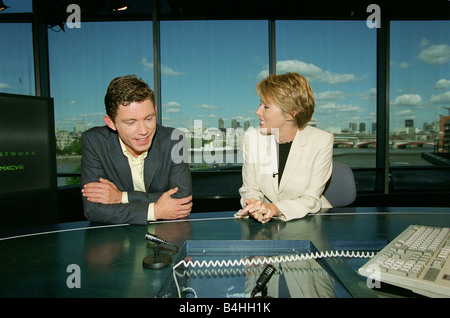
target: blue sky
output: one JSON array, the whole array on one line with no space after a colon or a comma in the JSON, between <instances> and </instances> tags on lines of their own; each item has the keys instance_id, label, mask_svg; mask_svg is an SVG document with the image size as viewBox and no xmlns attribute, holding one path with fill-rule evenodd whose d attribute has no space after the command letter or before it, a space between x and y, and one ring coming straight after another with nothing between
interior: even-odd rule
<instances>
[{"instance_id":1,"label":"blue sky","mask_svg":"<svg viewBox=\"0 0 450 318\"><path fill-rule=\"evenodd\" d=\"M246 119L256 126L258 120L254 114L259 102L254 86L268 73L268 56L267 21L189 21L167 22L161 23L162 103L163 125L187 128L193 120L200 119L205 126L217 127L220 117L229 128L233 117L243 124ZM369 130L376 117L376 31L367 27L365 21L277 21L277 72L296 71L308 78L316 96L316 111L314 117L319 128L347 128L350 121L365 122ZM76 123L84 120L86 126L103 125L104 106L103 99L108 84L114 77L129 74L136 74L153 86L153 54L151 21L118 23L81 23L81 29L68 29L64 32L49 32L51 94L55 99L56 126L71 131ZM404 125L404 119L414 119L415 126L421 128L423 123L439 120L439 115L448 113L442 106L450 106L450 21L428 21L394 21L391 25L391 128ZM0 44L8 49L0 52L0 92L34 94L34 87L30 26L23 24L2 24Z\"/></svg>"},{"instance_id":2,"label":"blue sky","mask_svg":"<svg viewBox=\"0 0 450 318\"><path fill-rule=\"evenodd\" d=\"M56 125L66 130L70 130L71 126L83 119L87 128L96 125L103 125L103 117L105 113L103 99L109 82L115 77L130 74L136 74L141 77L153 87L153 73L146 73L141 63L142 58L152 54L152 46L151 37L152 31L151 22L146 22L129 22L120 24L112 22L94 23L82 23L81 29L68 29L64 32L57 32L49 31L49 36L51 87L51 93L55 100L55 111Z\"/></svg>"},{"instance_id":3,"label":"blue sky","mask_svg":"<svg viewBox=\"0 0 450 318\"><path fill-rule=\"evenodd\" d=\"M349 122L365 122L368 128L376 119L376 31L367 27L365 21L282 21L277 24L277 72L295 71L307 77L315 93L316 107L314 118L318 127L325 129L336 128L348 128Z\"/></svg>"},{"instance_id":4,"label":"blue sky","mask_svg":"<svg viewBox=\"0 0 450 318\"><path fill-rule=\"evenodd\" d=\"M399 22L393 22L391 26L391 87L390 103L391 111L391 126L399 125L403 119L414 119L415 126L422 128L422 122L429 122L438 120L439 114L448 115L448 111L442 106L450 106L450 21L429 21L427 22L410 22L406 24Z\"/></svg>"},{"instance_id":5,"label":"blue sky","mask_svg":"<svg viewBox=\"0 0 450 318\"><path fill-rule=\"evenodd\" d=\"M0 47L2 48L0 52L0 92L20 94L31 95L35 94L34 81L33 55L32 46L31 25L19 23L21 24L0 24L0 31L2 35L0 38Z\"/></svg>"},{"instance_id":6,"label":"blue sky","mask_svg":"<svg viewBox=\"0 0 450 318\"><path fill-rule=\"evenodd\" d=\"M223 119L226 127L230 127L231 119L236 119L243 125L244 121L256 119L254 112L258 106L259 98L254 91L259 72L267 66L268 58L267 21L217 21L211 22L202 21L186 22L161 22L161 64L177 73L175 74L163 72L162 77L163 119L171 126L186 125L186 118L190 118L202 120L205 126L217 127L219 118Z\"/></svg>"}]
</instances>

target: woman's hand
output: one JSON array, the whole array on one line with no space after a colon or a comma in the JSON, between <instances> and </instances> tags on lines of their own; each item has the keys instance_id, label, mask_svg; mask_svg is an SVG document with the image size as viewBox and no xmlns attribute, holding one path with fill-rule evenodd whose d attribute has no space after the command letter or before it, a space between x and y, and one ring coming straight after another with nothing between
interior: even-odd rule
<instances>
[{"instance_id":1,"label":"woman's hand","mask_svg":"<svg viewBox=\"0 0 450 318\"><path fill-rule=\"evenodd\" d=\"M271 203L265 203L260 200L254 199L245 199L246 205L242 210L240 215L250 214L254 218L263 224L268 222L274 217L278 215L278 208L275 204Z\"/></svg>"}]
</instances>

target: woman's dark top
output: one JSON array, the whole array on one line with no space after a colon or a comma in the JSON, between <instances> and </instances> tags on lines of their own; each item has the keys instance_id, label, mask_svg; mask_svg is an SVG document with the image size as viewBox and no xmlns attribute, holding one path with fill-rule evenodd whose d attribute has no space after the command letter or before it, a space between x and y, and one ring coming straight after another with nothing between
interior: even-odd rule
<instances>
[{"instance_id":1,"label":"woman's dark top","mask_svg":"<svg viewBox=\"0 0 450 318\"><path fill-rule=\"evenodd\" d=\"M284 169L289 153L292 143L293 142L286 142L288 143L279 144L278 164L278 182L279 184L284 170Z\"/></svg>"}]
</instances>

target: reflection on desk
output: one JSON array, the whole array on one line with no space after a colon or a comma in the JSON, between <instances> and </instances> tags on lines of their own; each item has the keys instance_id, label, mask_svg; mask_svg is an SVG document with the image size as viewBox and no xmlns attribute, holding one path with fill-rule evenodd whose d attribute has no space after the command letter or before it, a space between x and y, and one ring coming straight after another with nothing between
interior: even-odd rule
<instances>
[{"instance_id":1,"label":"reflection on desk","mask_svg":"<svg viewBox=\"0 0 450 318\"><path fill-rule=\"evenodd\" d=\"M320 252L336 248L349 248L392 240L410 224L421 224L435 226L450 226L450 212L448 208L340 208L308 216L302 219L285 222L274 220L266 224L261 224L251 219L235 220L233 216L235 211L225 212L192 214L185 220L155 222L147 226L127 225L104 225L87 222L66 223L30 230L20 230L0 233L0 297L134 297L143 298L156 297L166 279L172 272L171 266L160 270L149 270L142 267L142 260L153 251L152 244L144 239L145 233L150 232L181 247L188 240L304 240L312 242ZM334 259L327 262L333 269L345 287L353 297L370 297L378 292L367 287L365 280L356 273L351 263ZM417 296L400 290L390 290L386 293L400 294L404 296ZM69 288L69 283L75 279L79 279L80 288ZM67 271L71 264L78 265L79 272Z\"/></svg>"}]
</instances>

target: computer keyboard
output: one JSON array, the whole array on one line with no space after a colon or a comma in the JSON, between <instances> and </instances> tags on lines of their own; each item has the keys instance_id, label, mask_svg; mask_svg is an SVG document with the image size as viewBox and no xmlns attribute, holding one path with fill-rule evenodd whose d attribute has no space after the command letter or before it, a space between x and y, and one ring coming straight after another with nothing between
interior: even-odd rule
<instances>
[{"instance_id":1,"label":"computer keyboard","mask_svg":"<svg viewBox=\"0 0 450 318\"><path fill-rule=\"evenodd\" d=\"M429 297L450 297L450 263L449 259L450 251L450 228L411 225L386 246L369 261L358 270L360 274L371 279L375 279L379 281L411 290L416 293Z\"/></svg>"}]
</instances>

